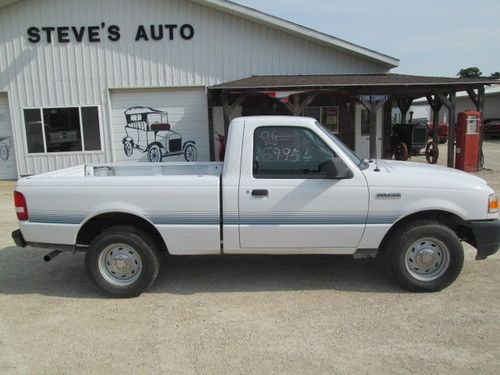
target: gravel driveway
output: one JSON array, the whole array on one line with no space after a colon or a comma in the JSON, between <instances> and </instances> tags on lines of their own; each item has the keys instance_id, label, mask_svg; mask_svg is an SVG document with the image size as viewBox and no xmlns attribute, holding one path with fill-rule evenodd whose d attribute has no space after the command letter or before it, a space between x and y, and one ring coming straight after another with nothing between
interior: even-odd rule
<instances>
[{"instance_id":1,"label":"gravel driveway","mask_svg":"<svg viewBox=\"0 0 500 375\"><path fill-rule=\"evenodd\" d=\"M17 227L11 197L14 183L0 181L0 353L0 373L152 373L207 373L293 373L469 373L500 374L500 258L499 253L485 261L474 262L475 251L467 244L465 267L459 279L449 288L435 294L414 294L403 291L370 260L354 260L349 257L317 256L248 256L165 258L160 276L152 290L135 299L117 300L103 298L85 274L82 254L63 254L47 264L41 261L45 251L16 248L10 239L10 232ZM500 193L500 142L486 141L485 145L486 169L480 174Z\"/></svg>"}]
</instances>

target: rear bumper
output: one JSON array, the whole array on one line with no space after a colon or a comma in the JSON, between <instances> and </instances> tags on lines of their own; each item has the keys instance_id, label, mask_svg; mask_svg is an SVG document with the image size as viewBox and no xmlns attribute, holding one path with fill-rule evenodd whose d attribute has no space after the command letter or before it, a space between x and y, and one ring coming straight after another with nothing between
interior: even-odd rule
<instances>
[{"instance_id":1,"label":"rear bumper","mask_svg":"<svg viewBox=\"0 0 500 375\"><path fill-rule=\"evenodd\" d=\"M476 247L477 251L476 260L485 259L489 256L497 252L500 246L500 220L490 220L488 221L471 221L470 223L472 231L474 235Z\"/></svg>"},{"instance_id":2,"label":"rear bumper","mask_svg":"<svg viewBox=\"0 0 500 375\"><path fill-rule=\"evenodd\" d=\"M17 247L26 247L27 245L26 241L25 241L23 236L20 230L19 229L14 231L13 231L11 235Z\"/></svg>"}]
</instances>

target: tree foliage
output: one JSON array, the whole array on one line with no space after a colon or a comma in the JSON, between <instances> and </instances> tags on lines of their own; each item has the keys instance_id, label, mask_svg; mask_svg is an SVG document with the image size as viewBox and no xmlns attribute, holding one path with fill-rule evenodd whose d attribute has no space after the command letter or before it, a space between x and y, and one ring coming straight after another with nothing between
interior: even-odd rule
<instances>
[{"instance_id":1,"label":"tree foliage","mask_svg":"<svg viewBox=\"0 0 500 375\"><path fill-rule=\"evenodd\" d=\"M456 75L462 78L482 78L480 77L486 78L486 76L483 76L481 71L479 68L475 67L470 67L461 69L460 70ZM490 74L487 78L498 79L500 79L500 72L497 71Z\"/></svg>"},{"instance_id":2,"label":"tree foliage","mask_svg":"<svg viewBox=\"0 0 500 375\"><path fill-rule=\"evenodd\" d=\"M459 71L457 75L463 78L480 78L482 75L482 73L479 68L475 67L467 67L469 68L464 68Z\"/></svg>"}]
</instances>

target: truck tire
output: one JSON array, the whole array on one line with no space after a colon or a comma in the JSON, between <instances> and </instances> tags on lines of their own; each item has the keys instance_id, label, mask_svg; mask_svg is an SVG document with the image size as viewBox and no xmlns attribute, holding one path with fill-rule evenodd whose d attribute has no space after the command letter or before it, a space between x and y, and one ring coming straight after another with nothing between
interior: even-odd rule
<instances>
[{"instance_id":1,"label":"truck tire","mask_svg":"<svg viewBox=\"0 0 500 375\"><path fill-rule=\"evenodd\" d=\"M382 262L394 279L405 289L416 292L432 292L442 290L451 284L458 276L463 266L464 258L464 253L462 245L455 232L448 227L436 221L430 220L421 220L408 223L397 229L391 236L379 254Z\"/></svg>"},{"instance_id":2,"label":"truck tire","mask_svg":"<svg viewBox=\"0 0 500 375\"><path fill-rule=\"evenodd\" d=\"M110 296L124 298L137 296L152 285L157 277L160 265L160 257L158 249L153 239L146 233L136 227L123 225L124 226L115 226L104 230L92 241L86 253L85 264L87 272L92 281L103 291Z\"/></svg>"}]
</instances>

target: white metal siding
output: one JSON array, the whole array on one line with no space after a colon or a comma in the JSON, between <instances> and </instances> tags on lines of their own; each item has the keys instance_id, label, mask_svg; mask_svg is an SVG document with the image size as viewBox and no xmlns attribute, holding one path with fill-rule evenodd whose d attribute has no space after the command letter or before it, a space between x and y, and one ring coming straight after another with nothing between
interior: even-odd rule
<instances>
[{"instance_id":1,"label":"white metal siding","mask_svg":"<svg viewBox=\"0 0 500 375\"><path fill-rule=\"evenodd\" d=\"M113 143L116 161L147 161L146 153L134 148L133 154L129 157L125 155L123 147L123 139L126 135L125 130L125 120L124 111L131 107L145 106L168 112L168 119L172 130L182 135L182 142L195 141L198 154L198 161L209 161L208 120L208 109L204 89L196 88L181 88L169 90L131 90L111 91ZM162 161L184 161L184 156L169 156ZM142 146L148 146L142 139ZM135 136L134 131L129 132ZM145 134L141 131L141 137Z\"/></svg>"},{"instance_id":2,"label":"white metal siding","mask_svg":"<svg viewBox=\"0 0 500 375\"><path fill-rule=\"evenodd\" d=\"M17 174L14 149L14 142L12 136L12 129L9 112L8 99L6 93L0 93L0 180L17 179Z\"/></svg>"},{"instance_id":3,"label":"white metal siding","mask_svg":"<svg viewBox=\"0 0 500 375\"><path fill-rule=\"evenodd\" d=\"M254 75L350 73L377 73L387 71L384 67L358 57L302 39L292 35L184 0L152 0L147 2L128 0L26 0L0 9L0 89L9 93L10 107L14 124L14 137L18 143L17 152L21 174L29 174L63 167L82 162L103 162L112 158L109 119L108 88L164 87L183 86L205 86ZM26 156L21 108L59 105L100 105L104 130L104 152L80 154L37 156ZM35 45L27 41L26 29L31 26L86 26L99 25L102 23L120 25L121 39L117 42L108 41L107 34L101 35L101 43L74 42L64 44L41 42ZM185 41L178 37L173 40L134 42L137 25L156 25L169 23L194 25L195 35L191 41Z\"/></svg>"}]
</instances>

